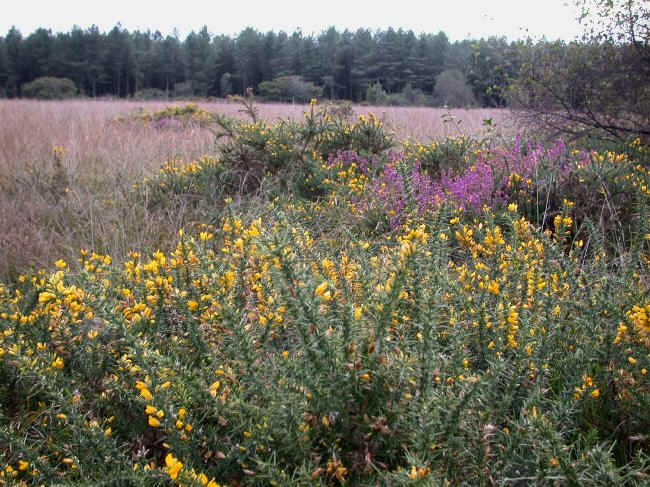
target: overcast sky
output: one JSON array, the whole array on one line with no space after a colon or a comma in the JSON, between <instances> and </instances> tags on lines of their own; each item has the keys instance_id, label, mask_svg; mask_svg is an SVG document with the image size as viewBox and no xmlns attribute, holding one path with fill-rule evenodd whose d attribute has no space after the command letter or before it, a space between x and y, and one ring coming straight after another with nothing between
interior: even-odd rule
<instances>
[{"instance_id":1,"label":"overcast sky","mask_svg":"<svg viewBox=\"0 0 650 487\"><path fill-rule=\"evenodd\" d=\"M384 29L389 27L410 29L417 33L443 31L453 40L505 35L511 40L525 37L572 40L580 31L571 0L393 0L327 0L323 1L291 0L242 1L198 0L153 1L145 0L111 0L103 2L91 2L87 0L31 1L7 1L0 16L0 35L4 36L13 24L25 35L40 27L50 28L53 32L68 31L75 24L85 29L95 23L102 31L108 31L119 22L129 30L160 30L164 35L176 28L181 38L205 25L212 34L237 34L248 25L264 32L270 30L292 32L299 27L304 34L318 33L332 25L340 30L361 28Z\"/></svg>"}]
</instances>

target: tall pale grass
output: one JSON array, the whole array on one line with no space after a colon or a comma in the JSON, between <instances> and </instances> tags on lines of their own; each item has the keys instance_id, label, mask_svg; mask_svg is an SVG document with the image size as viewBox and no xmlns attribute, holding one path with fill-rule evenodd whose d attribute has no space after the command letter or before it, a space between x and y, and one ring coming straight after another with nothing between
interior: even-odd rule
<instances>
[{"instance_id":1,"label":"tall pale grass","mask_svg":"<svg viewBox=\"0 0 650 487\"><path fill-rule=\"evenodd\" d=\"M382 116L392 127L399 140L409 139L421 142L425 142L446 137L463 135L474 136L481 136L496 130L507 135L512 133L514 129L509 110L480 108L470 109L455 109L416 107L356 107L355 111L361 113L372 112L378 116ZM489 119L491 125L486 124Z\"/></svg>"},{"instance_id":2,"label":"tall pale grass","mask_svg":"<svg viewBox=\"0 0 650 487\"><path fill-rule=\"evenodd\" d=\"M213 137L206 130L158 131L141 123L131 122L115 123L114 118L135 109L137 105L128 103L83 101L59 102L3 101L0 105L0 277L10 276L27 268L47 266L60 257L74 263L80 247L91 248L120 257L130 250L146 249L163 244L166 234L179 225L182 215L152 215L131 196L133 183L141 180L170 157L192 158L213 149ZM57 167L53 147L61 147L64 152Z\"/></svg>"},{"instance_id":3,"label":"tall pale grass","mask_svg":"<svg viewBox=\"0 0 650 487\"><path fill-rule=\"evenodd\" d=\"M142 108L152 112L174 103L97 100L80 100L60 102L5 100L0 102L0 280L8 279L30 268L49 267L55 259L63 258L73 265L81 247L107 253L119 260L132 250L150 251L171 241L169 235L188 222L188 214L181 209L172 213L152 213L141 203L142 199L133 197L133 184L152 174L169 158L192 159L214 150L214 137L209 130L193 127L176 130L160 130L139 121L130 120L128 115ZM456 110L451 112L440 109L392 107L353 107L356 114L375 112L395 128L397 139L425 140L449 135L478 134L485 130L482 121L488 117L505 127L507 114L504 110ZM301 118L306 107L290 104L259 104L259 115L264 119ZM244 116L238 104L221 102L199 103L204 108L234 116ZM64 149L59 164L53 150L56 146Z\"/></svg>"}]
</instances>

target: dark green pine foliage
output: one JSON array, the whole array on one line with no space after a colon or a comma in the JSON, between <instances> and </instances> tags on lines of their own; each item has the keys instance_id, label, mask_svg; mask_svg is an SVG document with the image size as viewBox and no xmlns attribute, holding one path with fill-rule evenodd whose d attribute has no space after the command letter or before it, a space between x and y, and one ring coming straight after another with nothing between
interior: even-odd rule
<instances>
[{"instance_id":1,"label":"dark green pine foliage","mask_svg":"<svg viewBox=\"0 0 650 487\"><path fill-rule=\"evenodd\" d=\"M5 89L8 96L21 96L21 86L24 82L31 81L25 76L26 66L26 61L24 58L24 48L22 35L18 29L12 27L5 38L6 66L7 73Z\"/></svg>"},{"instance_id":2,"label":"dark green pine foliage","mask_svg":"<svg viewBox=\"0 0 650 487\"><path fill-rule=\"evenodd\" d=\"M8 64L6 50L5 42L3 37L0 37L0 98L6 97L6 88L8 76Z\"/></svg>"},{"instance_id":3,"label":"dark green pine foliage","mask_svg":"<svg viewBox=\"0 0 650 487\"><path fill-rule=\"evenodd\" d=\"M141 97L146 96L209 96L224 97L234 94L244 94L249 87L257 94L260 83L294 76L319 88L325 98L364 101L369 87L380 85L394 103L433 103L436 78L446 69L455 69L463 74L480 104L487 106L501 106L505 103L503 94L518 66L519 46L501 39L451 42L444 33L416 35L413 31L403 29L339 31L331 27L317 34L278 32L261 33L250 26L235 36L211 34L205 26L181 39L176 32L166 36L157 31L128 31L119 24L106 33L94 26L84 29L75 25L69 32L54 33L46 29L39 29L25 37L13 27L0 42L0 95L11 97L21 96L21 86L39 77L69 78L73 80L80 94L87 96Z\"/></svg>"},{"instance_id":4,"label":"dark green pine foliage","mask_svg":"<svg viewBox=\"0 0 650 487\"><path fill-rule=\"evenodd\" d=\"M211 37L205 25L197 34L193 30L187 37L184 42L185 62L186 73L185 77L186 83L189 83L192 95L199 96L207 96L209 91L213 84L212 75L216 57L211 41Z\"/></svg>"}]
</instances>

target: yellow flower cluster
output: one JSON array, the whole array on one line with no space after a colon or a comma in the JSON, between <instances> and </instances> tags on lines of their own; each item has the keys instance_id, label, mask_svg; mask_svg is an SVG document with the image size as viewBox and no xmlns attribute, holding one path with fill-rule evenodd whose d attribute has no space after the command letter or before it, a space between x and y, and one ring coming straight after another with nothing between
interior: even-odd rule
<instances>
[{"instance_id":1,"label":"yellow flower cluster","mask_svg":"<svg viewBox=\"0 0 650 487\"><path fill-rule=\"evenodd\" d=\"M309 382L308 371L293 373L313 353L313 363L327 362L327 373L346 378L333 388L354 384L358 397L380 390L392 396L391 408L421 400L429 386L441 394L485 380L483 367L512 360L524 369L525 379L518 387L531 389L550 375L549 342L560 355L568 355L582 344L574 337L599 340L572 329L574 317L569 314L580 307L599 309L600 303L588 293L602 283L587 283L562 251L564 243L544 234L519 215L516 204L497 216L486 210L479 216L441 210L426 224L414 217L393 233L366 235L346 241L301 223L332 209L334 202L324 199L310 204L278 199L265 208L275 215L264 220L227 216L218 225L201 227L194 236L181 231L172 250L144 255L134 251L120 267L108 256L83 251L77 271L63 261L56 261L54 272L23 279L15 290L0 285L0 363L65 384L84 355L91 370L95 361L107 364L105 370L92 370L92 385L70 381L67 410L51 404L34 409L60 428L71 427L88 403L82 428L110 442L125 438L132 411L125 412L122 394L131 395L127 404L138 404L142 440L165 450L163 466L148 458L145 468L164 470L177 485L219 485L191 467L199 464L188 452L195 448L199 459L223 459L204 429L224 429L245 475L253 475L250 457L269 453L279 439L267 432L270 413L266 409L255 421L243 422L235 413L245 400L255 402L259 394L251 384L276 387L287 395L274 398L273 409L286 398L299 416L291 433L311 448L343 444L339 411L318 410L323 376ZM619 401L644 390L645 356L640 352L650 336L650 303L631 301L611 322L619 324L614 342L625 358L612 370ZM608 385L584 365L565 390L581 402L607 397ZM359 470L333 447L337 455L322 455L313 477L341 483L349 481ZM369 438L391 431L382 415L353 411ZM332 184L345 185L353 191L366 184L356 167L333 169ZM418 362L432 343L447 351L436 356L437 365L420 378ZM414 481L432 474L430 468L408 464L400 471ZM572 227L571 202L564 202L566 213L555 217L556 232ZM57 458L70 469L77 464L71 455ZM385 378L399 368L405 372L396 383ZM5 475L21 472L24 464L14 462ZM259 370L269 371L269 377L250 379ZM557 336L571 329L571 340L559 340ZM430 331L423 326L431 315L436 316Z\"/></svg>"},{"instance_id":2,"label":"yellow flower cluster","mask_svg":"<svg viewBox=\"0 0 650 487\"><path fill-rule=\"evenodd\" d=\"M207 487L220 487L220 484L213 479L209 479L204 473L197 473L194 469L188 468L177 458L172 453L168 453L165 458L165 471L173 481L179 485L199 485ZM189 481L189 484L184 483Z\"/></svg>"}]
</instances>

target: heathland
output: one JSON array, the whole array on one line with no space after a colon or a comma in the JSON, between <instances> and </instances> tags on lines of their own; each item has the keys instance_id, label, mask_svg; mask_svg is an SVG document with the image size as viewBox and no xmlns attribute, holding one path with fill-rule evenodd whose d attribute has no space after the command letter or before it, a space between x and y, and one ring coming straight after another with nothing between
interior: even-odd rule
<instances>
[{"instance_id":1,"label":"heathland","mask_svg":"<svg viewBox=\"0 0 650 487\"><path fill-rule=\"evenodd\" d=\"M602 485L648 485L649 455L650 280L650 152L642 137L616 141L546 138L517 126L505 110L368 107L312 102L306 105L257 105L249 97L228 103L173 103L79 100L60 102L8 100L0 104L0 483L30 485Z\"/></svg>"},{"instance_id":2,"label":"heathland","mask_svg":"<svg viewBox=\"0 0 650 487\"><path fill-rule=\"evenodd\" d=\"M0 231L0 276L6 278L25 268L45 267L58 258L75 259L80 247L89 247L117 256L125 256L131 251L169 244L168 236L182 226L186 215L181 211L165 215L153 214L137 201L132 201L133 184L152 174L167 160L183 159L188 162L215 150L215 137L210 128L196 123L182 124L172 120L168 128L145 122L131 115L139 111L157 112L168 106L183 107L183 103L83 100L64 101L4 100L0 106L0 116L6 121L0 125ZM504 109L457 109L452 111L419 107L354 107L356 115L373 112L386 119L394 131L396 139L426 142L446 136L481 135L488 130L483 120L490 119L507 130L511 124ZM278 104L259 104L260 117L265 120L302 119L306 105ZM245 118L238 103L214 102L199 104L204 109L239 118ZM54 153L55 146L61 148L66 154ZM66 198L58 198L59 193L66 193Z\"/></svg>"}]
</instances>

